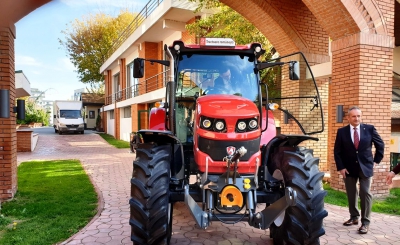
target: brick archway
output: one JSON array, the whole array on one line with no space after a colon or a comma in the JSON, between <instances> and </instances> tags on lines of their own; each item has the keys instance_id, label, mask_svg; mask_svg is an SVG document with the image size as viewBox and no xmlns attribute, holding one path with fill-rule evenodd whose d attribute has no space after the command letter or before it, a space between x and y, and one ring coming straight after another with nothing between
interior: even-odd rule
<instances>
[{"instance_id":1,"label":"brick archway","mask_svg":"<svg viewBox=\"0 0 400 245\"><path fill-rule=\"evenodd\" d=\"M327 125L327 131L319 136L326 143L325 152L319 152L320 156L326 158L331 175L332 186L337 189L344 189L343 183L336 171L333 156L333 144L337 129L347 123L335 123L336 105L344 105L345 110L354 105L359 105L363 110L364 122L375 125L388 146L390 134L390 109L392 84L394 35L394 2L379 1L375 0L368 1L356 0L278 0L252 0L244 2L232 0L220 0L249 20L265 35L280 54L285 54L297 51L305 53L311 65L331 62L332 72L328 80L318 79L319 88L327 96L323 100ZM385 195L389 192L383 181L389 165L389 154L387 146L383 163L375 171L375 178L372 188L373 193ZM331 46L329 51L329 42Z\"/></svg>"},{"instance_id":2,"label":"brick archway","mask_svg":"<svg viewBox=\"0 0 400 245\"><path fill-rule=\"evenodd\" d=\"M332 57L332 70L331 79L324 78L317 80L324 96L325 117L327 122L327 131L320 137L324 139L321 144L326 150L320 155L328 160L334 188L343 189L341 182L335 170L332 155L332 148L337 128L345 123L335 123L336 105L340 104L347 108L352 105L360 105L363 109L365 122L375 124L388 145L390 133L390 107L393 65L394 31L394 8L395 1L369 0L252 0L245 1L229 0L220 0L251 21L271 42L280 54L286 54L298 51L304 52L312 64L328 63ZM17 5L14 0L2 0L0 11L0 55L4 58L0 59L0 88L10 90L11 109L14 105L15 94L14 55L15 23L19 20L37 8L52 0L20 0ZM0 177L4 184L0 185L0 199L8 199L13 197L17 189L16 178L16 135L14 114L11 112L11 118L0 120ZM376 171L376 179L373 184L373 192L380 194L388 194L387 188L384 183L384 175L388 169L389 159L388 146L383 163ZM329 49L329 37L331 41L331 49ZM400 4L397 0L396 5Z\"/></svg>"}]
</instances>

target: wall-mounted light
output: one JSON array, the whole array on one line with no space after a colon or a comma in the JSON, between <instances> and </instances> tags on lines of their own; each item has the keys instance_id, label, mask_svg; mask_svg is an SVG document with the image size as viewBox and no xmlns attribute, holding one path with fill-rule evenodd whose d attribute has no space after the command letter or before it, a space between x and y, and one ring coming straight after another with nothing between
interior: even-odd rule
<instances>
[{"instance_id":1,"label":"wall-mounted light","mask_svg":"<svg viewBox=\"0 0 400 245\"><path fill-rule=\"evenodd\" d=\"M0 118L9 118L10 116L10 94L9 90L4 89L0 89ZM25 100L17 100L17 106L13 108L13 112L18 114L17 115L17 119L20 120L24 120L25 118Z\"/></svg>"},{"instance_id":2,"label":"wall-mounted light","mask_svg":"<svg viewBox=\"0 0 400 245\"><path fill-rule=\"evenodd\" d=\"M10 97L9 90L4 89L0 89L0 118L9 118L10 116Z\"/></svg>"},{"instance_id":3,"label":"wall-mounted light","mask_svg":"<svg viewBox=\"0 0 400 245\"><path fill-rule=\"evenodd\" d=\"M17 100L17 106L13 108L13 112L16 113L17 113L17 119L20 120L25 120L25 100Z\"/></svg>"},{"instance_id":4,"label":"wall-mounted light","mask_svg":"<svg viewBox=\"0 0 400 245\"><path fill-rule=\"evenodd\" d=\"M283 118L284 124L288 124L289 123L289 119L291 119L291 116L289 114L285 113L284 113L283 117L285 118Z\"/></svg>"},{"instance_id":5,"label":"wall-mounted light","mask_svg":"<svg viewBox=\"0 0 400 245\"><path fill-rule=\"evenodd\" d=\"M343 109L343 105L337 105L336 108L336 122L338 123L342 123L343 121L343 120L345 113Z\"/></svg>"}]
</instances>

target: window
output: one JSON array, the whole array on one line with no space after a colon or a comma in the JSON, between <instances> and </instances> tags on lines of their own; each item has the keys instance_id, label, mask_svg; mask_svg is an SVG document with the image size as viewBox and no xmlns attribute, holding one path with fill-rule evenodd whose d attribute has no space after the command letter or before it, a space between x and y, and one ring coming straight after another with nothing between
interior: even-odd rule
<instances>
[{"instance_id":1,"label":"window","mask_svg":"<svg viewBox=\"0 0 400 245\"><path fill-rule=\"evenodd\" d=\"M112 110L110 111L109 112L110 119L114 119L114 110Z\"/></svg>"},{"instance_id":2,"label":"window","mask_svg":"<svg viewBox=\"0 0 400 245\"><path fill-rule=\"evenodd\" d=\"M131 106L126 107L122 108L124 109L124 118L131 118Z\"/></svg>"},{"instance_id":3,"label":"window","mask_svg":"<svg viewBox=\"0 0 400 245\"><path fill-rule=\"evenodd\" d=\"M120 90L119 77L120 79L120 73L116 73L118 74L114 75L113 80L113 100L118 100L119 98L119 93L118 93Z\"/></svg>"},{"instance_id":4,"label":"window","mask_svg":"<svg viewBox=\"0 0 400 245\"><path fill-rule=\"evenodd\" d=\"M138 79L133 77L133 72L134 66L133 62L129 64L127 68L127 88L128 94L126 95L130 98L134 97L139 95L138 90Z\"/></svg>"},{"instance_id":5,"label":"window","mask_svg":"<svg viewBox=\"0 0 400 245\"><path fill-rule=\"evenodd\" d=\"M133 62L127 65L127 71L126 88L126 98L131 98L133 97L132 92L133 91L131 85L134 78L133 77Z\"/></svg>"},{"instance_id":6,"label":"window","mask_svg":"<svg viewBox=\"0 0 400 245\"><path fill-rule=\"evenodd\" d=\"M95 111L89 111L89 119L95 119Z\"/></svg>"}]
</instances>

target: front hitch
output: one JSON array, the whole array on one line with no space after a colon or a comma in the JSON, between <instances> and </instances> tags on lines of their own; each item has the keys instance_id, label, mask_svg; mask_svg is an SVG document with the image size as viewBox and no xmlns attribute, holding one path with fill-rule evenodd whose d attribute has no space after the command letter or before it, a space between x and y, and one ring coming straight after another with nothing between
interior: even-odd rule
<instances>
[{"instance_id":1,"label":"front hitch","mask_svg":"<svg viewBox=\"0 0 400 245\"><path fill-rule=\"evenodd\" d=\"M229 182L229 178L231 170L231 164L234 164L233 177L233 184L236 184L236 176L239 159L239 158L243 156L247 153L247 149L242 146L242 147L239 148L233 155L224 157L224 159L223 160L227 162L226 183L227 185Z\"/></svg>"},{"instance_id":2,"label":"front hitch","mask_svg":"<svg viewBox=\"0 0 400 245\"><path fill-rule=\"evenodd\" d=\"M253 227L259 228L264 230L270 227L271 224L290 206L295 206L297 202L297 192L290 187L286 187L285 190L285 196L282 197L275 202L268 206L263 210L255 214L253 222L251 222Z\"/></svg>"},{"instance_id":3,"label":"front hitch","mask_svg":"<svg viewBox=\"0 0 400 245\"><path fill-rule=\"evenodd\" d=\"M200 228L205 229L210 225L209 218L208 214L199 207L197 203L192 197L189 193L189 185L185 185L184 187L184 191L185 197L184 199L185 203L188 207L197 224Z\"/></svg>"}]
</instances>

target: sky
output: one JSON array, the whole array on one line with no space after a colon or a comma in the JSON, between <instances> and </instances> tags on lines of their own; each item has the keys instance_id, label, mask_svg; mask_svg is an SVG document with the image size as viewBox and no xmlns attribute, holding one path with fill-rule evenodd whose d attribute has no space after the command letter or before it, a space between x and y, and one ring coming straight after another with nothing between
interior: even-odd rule
<instances>
[{"instance_id":1,"label":"sky","mask_svg":"<svg viewBox=\"0 0 400 245\"><path fill-rule=\"evenodd\" d=\"M116 17L121 9L127 9L132 12L140 12L145 5L150 0L54 0L35 10L20 20L15 24L16 28L15 51L15 70L22 70L29 81L31 88L37 88L45 92L45 100L67 100L72 98L75 90L84 88L89 86L80 82L74 66L70 61L67 55L65 48L59 43L59 39L64 39L64 35L62 31L68 29L73 21L76 19L82 20L84 16L99 13L105 13Z\"/></svg>"}]
</instances>

